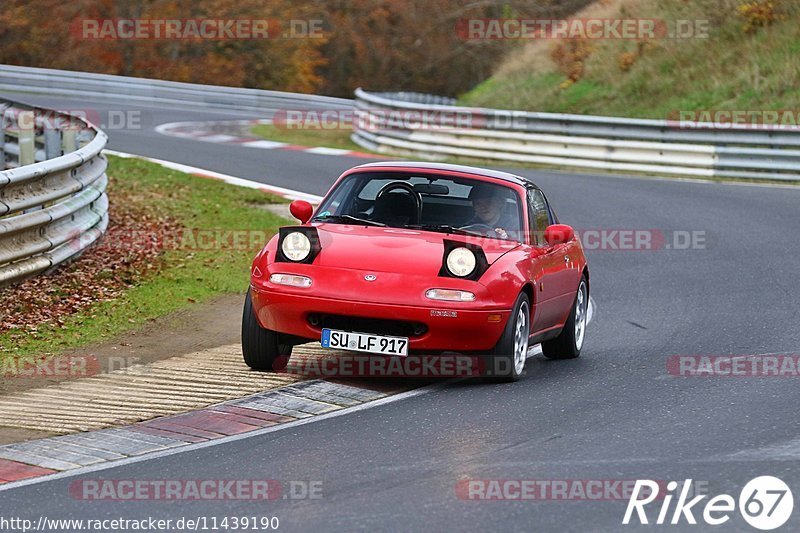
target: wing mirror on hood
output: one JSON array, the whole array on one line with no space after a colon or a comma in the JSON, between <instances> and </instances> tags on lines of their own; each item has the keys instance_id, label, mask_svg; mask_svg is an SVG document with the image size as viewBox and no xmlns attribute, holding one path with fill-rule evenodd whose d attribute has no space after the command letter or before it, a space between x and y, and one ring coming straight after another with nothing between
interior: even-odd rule
<instances>
[{"instance_id":1,"label":"wing mirror on hood","mask_svg":"<svg viewBox=\"0 0 800 533\"><path fill-rule=\"evenodd\" d=\"M302 224L306 224L312 216L313 212L313 206L309 202L302 200L295 200L289 205L290 212L293 216L299 220Z\"/></svg>"},{"instance_id":2,"label":"wing mirror on hood","mask_svg":"<svg viewBox=\"0 0 800 533\"><path fill-rule=\"evenodd\" d=\"M547 227L544 233L544 238L548 245L553 246L560 244L566 243L574 238L574 231L571 226L563 224L555 224Z\"/></svg>"}]
</instances>

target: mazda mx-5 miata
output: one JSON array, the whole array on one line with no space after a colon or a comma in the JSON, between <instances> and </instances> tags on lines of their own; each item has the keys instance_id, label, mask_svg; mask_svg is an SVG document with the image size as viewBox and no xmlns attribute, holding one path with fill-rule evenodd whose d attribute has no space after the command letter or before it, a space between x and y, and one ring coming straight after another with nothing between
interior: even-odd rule
<instances>
[{"instance_id":1,"label":"mazda mx-5 miata","mask_svg":"<svg viewBox=\"0 0 800 533\"><path fill-rule=\"evenodd\" d=\"M529 180L508 173L448 164L385 162L361 165L344 172L315 210L310 203L296 199L289 210L302 224L282 228L255 257L243 316L242 345L245 362L253 369L273 370L277 359L290 357L293 345L315 341L327 348L364 352L380 357L404 357L410 354L465 353L485 362L485 374L497 380L514 381L523 376L529 346L540 342L544 356L555 360L578 357L584 342L589 299L589 273L582 247L571 227L560 223L542 191Z\"/></svg>"}]
</instances>

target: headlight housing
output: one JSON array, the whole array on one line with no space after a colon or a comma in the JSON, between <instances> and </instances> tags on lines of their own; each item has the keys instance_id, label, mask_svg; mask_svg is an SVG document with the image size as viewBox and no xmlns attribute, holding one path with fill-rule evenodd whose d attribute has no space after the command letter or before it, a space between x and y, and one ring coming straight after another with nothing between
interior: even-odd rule
<instances>
[{"instance_id":1,"label":"headlight housing","mask_svg":"<svg viewBox=\"0 0 800 533\"><path fill-rule=\"evenodd\" d=\"M449 252L446 257L446 265L447 269L453 276L460 277L466 277L473 273L477 265L477 259L475 254L469 249L465 247L456 247Z\"/></svg>"},{"instance_id":2,"label":"headlight housing","mask_svg":"<svg viewBox=\"0 0 800 533\"><path fill-rule=\"evenodd\" d=\"M489 267L486 256L482 248L478 245L473 243L447 239L443 240L444 247L442 259L442 265L438 275L442 277L454 278L475 281L479 280Z\"/></svg>"},{"instance_id":3,"label":"headlight housing","mask_svg":"<svg viewBox=\"0 0 800 533\"><path fill-rule=\"evenodd\" d=\"M295 262L303 261L309 257L312 248L310 240L305 233L298 231L293 231L284 236L281 243L281 250L284 256L289 260Z\"/></svg>"}]
</instances>

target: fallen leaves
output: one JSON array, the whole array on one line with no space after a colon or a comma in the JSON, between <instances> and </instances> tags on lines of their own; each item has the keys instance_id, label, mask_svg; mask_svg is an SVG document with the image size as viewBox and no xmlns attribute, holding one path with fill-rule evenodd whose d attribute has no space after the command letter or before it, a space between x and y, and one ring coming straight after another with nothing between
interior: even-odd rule
<instances>
[{"instance_id":1,"label":"fallen leaves","mask_svg":"<svg viewBox=\"0 0 800 533\"><path fill-rule=\"evenodd\" d=\"M16 330L23 334L37 334L43 326L64 327L65 319L96 303L118 299L126 289L135 285L144 278L160 271L164 266L164 243L181 228L173 219L139 206L131 206L129 202L115 200L111 194L111 205L109 226L103 239L75 260L58 268L48 275L41 275L0 290L0 299L3 303L0 313L0 334Z\"/></svg>"}]
</instances>

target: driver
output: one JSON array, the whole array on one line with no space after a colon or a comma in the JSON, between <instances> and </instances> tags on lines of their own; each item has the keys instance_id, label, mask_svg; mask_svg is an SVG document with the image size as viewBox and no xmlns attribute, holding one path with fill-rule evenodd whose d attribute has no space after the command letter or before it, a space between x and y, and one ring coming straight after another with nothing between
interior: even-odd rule
<instances>
[{"instance_id":1,"label":"driver","mask_svg":"<svg viewBox=\"0 0 800 533\"><path fill-rule=\"evenodd\" d=\"M506 202L502 190L498 187L486 184L476 184L469 193L469 199L472 203L474 214L473 218L467 223L467 226L478 225L482 225L487 226L493 230L496 236L503 238L508 238L508 233L514 229L518 224L504 209Z\"/></svg>"}]
</instances>

